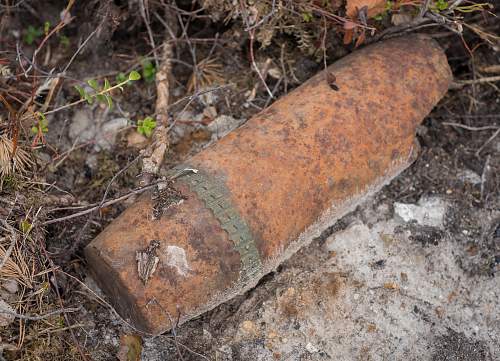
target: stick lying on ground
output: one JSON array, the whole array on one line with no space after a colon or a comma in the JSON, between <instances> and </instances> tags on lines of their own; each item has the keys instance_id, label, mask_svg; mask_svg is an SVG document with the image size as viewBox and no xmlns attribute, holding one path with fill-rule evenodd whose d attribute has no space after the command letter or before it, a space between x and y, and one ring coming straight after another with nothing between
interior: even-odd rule
<instances>
[{"instance_id":1,"label":"stick lying on ground","mask_svg":"<svg viewBox=\"0 0 500 361\"><path fill-rule=\"evenodd\" d=\"M452 78L445 55L433 41L425 37L411 36L371 45L340 60L250 120L243 126L183 164L164 173L171 175L188 168L193 169L153 196L143 196L100 234L86 249L90 270L119 312L141 329L152 332L168 331L177 320L182 323L255 286L261 277L272 270L358 204L367 196L372 194L411 164L416 155L414 136L416 127L445 93Z\"/></svg>"}]
</instances>

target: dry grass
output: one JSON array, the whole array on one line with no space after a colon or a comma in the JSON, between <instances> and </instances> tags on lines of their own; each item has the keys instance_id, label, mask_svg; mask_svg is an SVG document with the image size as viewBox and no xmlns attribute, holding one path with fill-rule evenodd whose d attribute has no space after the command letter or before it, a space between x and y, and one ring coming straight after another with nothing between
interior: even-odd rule
<instances>
[{"instance_id":1,"label":"dry grass","mask_svg":"<svg viewBox=\"0 0 500 361\"><path fill-rule=\"evenodd\" d=\"M0 284L4 285L9 283L16 285L16 289L12 289L8 292L3 291L2 297L12 308L17 315L10 325L1 329L1 338L12 357L27 360L51 360L64 359L71 348L64 339L54 338L50 334L64 327L64 320L60 314L36 320L30 319L39 315L46 314L58 308L51 291L49 276L52 270L47 266L47 262L40 249L42 233L38 231L37 226L32 226L28 221L21 221L18 229L10 222L2 220L0 224ZM38 347L24 347L28 344L36 343ZM31 217L31 222L36 223L37 215ZM26 349L30 353L34 354L25 354ZM25 214L30 215L29 209Z\"/></svg>"},{"instance_id":2,"label":"dry grass","mask_svg":"<svg viewBox=\"0 0 500 361\"><path fill-rule=\"evenodd\" d=\"M17 173L20 174L24 174L30 168L34 165L34 162L27 151L19 147L17 147L14 154L14 145L11 139L8 138L7 135L3 134L4 135L0 135L0 182L2 182L5 178Z\"/></svg>"},{"instance_id":3,"label":"dry grass","mask_svg":"<svg viewBox=\"0 0 500 361\"><path fill-rule=\"evenodd\" d=\"M9 257L6 258L5 263L0 270L0 281L8 281L15 280L19 284L26 288L31 289L33 288L34 280L34 274L32 273L33 267L29 267L26 259L21 247L16 243L13 250ZM7 253L9 242L5 242L5 237L0 242L0 259L4 259Z\"/></svg>"},{"instance_id":4,"label":"dry grass","mask_svg":"<svg viewBox=\"0 0 500 361\"><path fill-rule=\"evenodd\" d=\"M187 86L187 92L191 93L200 89L206 88L214 84L220 85L224 83L224 78L222 74L223 70L223 66L213 58L211 59L205 59L198 63L190 77Z\"/></svg>"}]
</instances>

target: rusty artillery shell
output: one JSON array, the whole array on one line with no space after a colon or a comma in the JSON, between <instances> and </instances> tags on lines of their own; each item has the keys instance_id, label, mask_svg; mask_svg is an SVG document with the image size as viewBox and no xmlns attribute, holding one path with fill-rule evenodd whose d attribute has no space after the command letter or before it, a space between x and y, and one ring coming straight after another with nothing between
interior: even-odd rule
<instances>
[{"instance_id":1,"label":"rusty artillery shell","mask_svg":"<svg viewBox=\"0 0 500 361\"><path fill-rule=\"evenodd\" d=\"M152 196L143 196L105 229L86 249L89 266L94 278L108 295L120 314L129 319L141 330L155 333L168 330L177 322L182 323L253 287L261 277L273 269L359 203L364 197L378 190L411 163L416 153L414 137L416 127L445 93L451 80L451 74L445 55L433 40L418 35L378 43L357 51L335 63L251 119L243 126L179 166L164 173L172 175L186 168L197 169L197 173L189 172L177 178L168 193L162 215L155 217Z\"/></svg>"}]
</instances>

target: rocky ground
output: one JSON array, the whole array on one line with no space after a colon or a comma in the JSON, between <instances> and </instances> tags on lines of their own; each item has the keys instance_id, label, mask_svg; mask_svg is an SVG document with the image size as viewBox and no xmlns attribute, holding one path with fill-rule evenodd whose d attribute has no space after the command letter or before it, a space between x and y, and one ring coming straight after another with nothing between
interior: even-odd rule
<instances>
[{"instance_id":1,"label":"rocky ground","mask_svg":"<svg viewBox=\"0 0 500 361\"><path fill-rule=\"evenodd\" d=\"M417 131L422 150L416 162L390 184L261 281L255 288L165 335L141 338L116 316L88 274L82 248L118 215L135 197L78 217L66 218L106 199L115 199L138 187L141 180L140 152L151 146L151 138L140 121L156 115L155 56L150 35L158 46L171 31L177 34L173 51L172 94L168 132L170 147L165 163L168 168L223 136L273 101L254 68L249 50L252 46L255 65L264 73L266 85L277 99L325 66L354 49L359 38L366 35L366 43L412 19L421 4L387 9L379 20L371 17L367 23L376 28L375 35L356 33L346 42L350 24L340 26L323 13L347 16L342 2L331 2L322 9L314 2L292 2L294 14L272 9L273 2L262 2L267 8L243 1L250 13L261 17L247 19L232 2L177 2L177 6L166 6L164 1L90 1L70 9L75 19L43 44L44 38L61 20L66 1L22 1L18 4L5 0L0 1L0 60L2 101L0 135L13 140L11 107L28 112L19 105L35 93L40 104L49 97L47 89L56 89L48 110L80 100L74 85L80 84L90 91L87 80L109 78L114 85L132 70L140 71L142 80L124 86L123 93L113 92L113 108L97 103L69 107L38 120L20 117L18 144L34 161L18 174L0 174L1 251L4 255L12 237L19 240L7 266L0 269L0 309L16 310L17 316L0 317L0 360L138 360L235 360L500 360L500 135L500 109L498 81L492 80L499 72L499 29L494 7L457 10L436 10L441 2L432 2L433 13L458 22L415 29L428 32L445 50L457 82ZM163 19L172 20L172 10L178 25L167 30ZM61 74L62 85L53 86L51 74ZM254 34L248 28L248 20L258 25ZM32 67L33 55L41 45L40 55ZM453 32L457 23L463 28L461 36ZM275 11L271 20L262 15ZM77 310L60 313L61 307Z\"/></svg>"}]
</instances>

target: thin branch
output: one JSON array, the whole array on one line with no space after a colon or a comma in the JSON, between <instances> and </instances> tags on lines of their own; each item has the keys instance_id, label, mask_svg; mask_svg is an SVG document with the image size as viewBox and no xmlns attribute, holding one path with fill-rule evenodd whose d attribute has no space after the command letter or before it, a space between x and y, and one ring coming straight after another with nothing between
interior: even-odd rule
<instances>
[{"instance_id":1,"label":"thin branch","mask_svg":"<svg viewBox=\"0 0 500 361\"><path fill-rule=\"evenodd\" d=\"M465 129L471 131L477 131L490 130L494 130L499 129L499 126L487 126L477 127L473 127L458 123L450 122L444 122L441 124L445 125L457 127Z\"/></svg>"},{"instance_id":2,"label":"thin branch","mask_svg":"<svg viewBox=\"0 0 500 361\"><path fill-rule=\"evenodd\" d=\"M475 79L465 80L461 80L454 82L460 86L467 85L475 84L492 82L496 82L500 81L500 76L493 76L489 77L484 77Z\"/></svg>"},{"instance_id":3,"label":"thin branch","mask_svg":"<svg viewBox=\"0 0 500 361\"><path fill-rule=\"evenodd\" d=\"M500 128L482 145L476 152L475 155L478 156L484 148L500 134Z\"/></svg>"},{"instance_id":4,"label":"thin branch","mask_svg":"<svg viewBox=\"0 0 500 361\"><path fill-rule=\"evenodd\" d=\"M276 10L276 0L272 0L271 9L271 11L263 17L262 18L260 21L253 25L249 27L247 26L245 29L247 32L256 28L265 22L275 14Z\"/></svg>"},{"instance_id":5,"label":"thin branch","mask_svg":"<svg viewBox=\"0 0 500 361\"><path fill-rule=\"evenodd\" d=\"M41 320L56 315L63 313L70 312L75 312L81 310L81 307L77 308L66 308L60 309L50 312L47 313L43 315L33 316L35 315L25 315L17 313L4 308L0 308L0 314L7 314L15 317L22 320L35 321Z\"/></svg>"},{"instance_id":6,"label":"thin branch","mask_svg":"<svg viewBox=\"0 0 500 361\"><path fill-rule=\"evenodd\" d=\"M130 80L128 79L115 85L107 89L104 89L94 94L90 94L91 97L94 98L98 96L98 95L102 95L110 92L115 89L123 87L126 84L130 82ZM84 98L83 98L79 100L71 103L66 104L57 108L45 112L42 114L46 115L57 112L64 109L77 105L86 101L88 101Z\"/></svg>"},{"instance_id":7,"label":"thin branch","mask_svg":"<svg viewBox=\"0 0 500 361\"><path fill-rule=\"evenodd\" d=\"M62 72L65 73L71 65L77 56L90 40L97 32L100 28L101 27L97 27L94 31L89 34L89 35L85 40L78 48L69 61L65 67Z\"/></svg>"},{"instance_id":8,"label":"thin branch","mask_svg":"<svg viewBox=\"0 0 500 361\"><path fill-rule=\"evenodd\" d=\"M266 90L270 98L274 99L274 95L269 88L255 61L254 50L255 28L251 28L247 12L245 5L242 0L240 0L240 10L246 26L246 28L250 38L250 45L249 43L250 51L250 58L252 65L254 69L258 75Z\"/></svg>"},{"instance_id":9,"label":"thin branch","mask_svg":"<svg viewBox=\"0 0 500 361\"><path fill-rule=\"evenodd\" d=\"M118 177L132 166L135 162L139 160L141 156L139 155L130 162L123 168L115 174L109 182L106 188L102 199L100 203L100 208L102 208L103 204L104 204L108 194L111 187L111 186Z\"/></svg>"},{"instance_id":10,"label":"thin branch","mask_svg":"<svg viewBox=\"0 0 500 361\"><path fill-rule=\"evenodd\" d=\"M144 21L147 30L150 43L152 49L156 67L158 70L159 64L158 57L156 52L156 48L152 31L150 25L149 13L145 4L145 0L139 0L138 2L141 15Z\"/></svg>"},{"instance_id":11,"label":"thin branch","mask_svg":"<svg viewBox=\"0 0 500 361\"><path fill-rule=\"evenodd\" d=\"M255 61L253 46L254 46L254 38L255 34L254 33L254 29L253 29L249 31L250 39L250 54L252 65L257 73L266 90L268 94L271 99L274 99L274 96L267 84Z\"/></svg>"},{"instance_id":12,"label":"thin branch","mask_svg":"<svg viewBox=\"0 0 500 361\"><path fill-rule=\"evenodd\" d=\"M98 205L90 208L83 211L79 212L63 217L49 220L42 223L42 225L47 225L71 219L82 216L97 211L102 208L115 204L124 200L136 194L140 194L153 187L160 182L155 182L146 186L135 189L126 194Z\"/></svg>"},{"instance_id":13,"label":"thin branch","mask_svg":"<svg viewBox=\"0 0 500 361\"><path fill-rule=\"evenodd\" d=\"M96 211L102 208L115 204L124 200L135 194L141 194L147 190L152 188L158 184L167 182L167 180L160 180L150 184L133 190L126 194L119 197L100 204L94 206L90 208L67 216L46 221L41 224L46 225L55 223L67 220L85 215ZM197 169L186 168L168 179L172 181L186 174L186 172L192 172L197 173Z\"/></svg>"}]
</instances>

